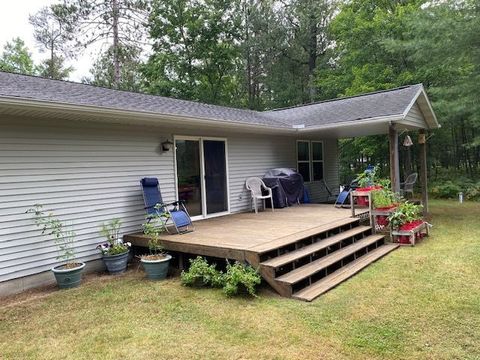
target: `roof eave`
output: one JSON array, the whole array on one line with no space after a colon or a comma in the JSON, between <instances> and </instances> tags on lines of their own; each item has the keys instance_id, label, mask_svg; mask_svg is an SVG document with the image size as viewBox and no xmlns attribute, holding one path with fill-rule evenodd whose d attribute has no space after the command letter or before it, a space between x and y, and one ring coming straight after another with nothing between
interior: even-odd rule
<instances>
[{"instance_id":1,"label":"roof eave","mask_svg":"<svg viewBox=\"0 0 480 360\"><path fill-rule=\"evenodd\" d=\"M305 133L323 130L328 130L337 128L363 126L361 125L371 124L392 123L396 121L399 121L403 119L403 114L399 114L397 115L393 115L377 117L373 118L361 119L349 121L339 122L330 124L315 126L308 127L301 129L296 129L296 131L301 133Z\"/></svg>"},{"instance_id":2,"label":"roof eave","mask_svg":"<svg viewBox=\"0 0 480 360\"><path fill-rule=\"evenodd\" d=\"M280 133L291 133L294 131L292 128L272 125L268 124L252 124L236 121L228 121L211 118L161 113L144 111L124 110L115 109L111 108L85 105L77 105L54 102L17 98L5 97L0 97L0 105L15 107L29 108L32 110L42 110L70 112L76 112L84 114L102 114L105 118L126 117L133 117L137 120L144 120L148 121L150 125L163 125L157 120L162 120L179 121L183 123L191 123L197 125L221 126L225 128L238 128L253 130L258 129L272 131Z\"/></svg>"},{"instance_id":3,"label":"roof eave","mask_svg":"<svg viewBox=\"0 0 480 360\"><path fill-rule=\"evenodd\" d=\"M421 107L422 113L424 113L425 121L427 124L429 129L436 129L441 127L436 116L435 112L434 112L428 97L424 88L422 84L418 84L421 86L403 113L404 120L407 115L418 100L421 96L423 103L419 101L419 106ZM431 116L431 120L430 124L427 120L427 117L424 112L426 110Z\"/></svg>"}]
</instances>

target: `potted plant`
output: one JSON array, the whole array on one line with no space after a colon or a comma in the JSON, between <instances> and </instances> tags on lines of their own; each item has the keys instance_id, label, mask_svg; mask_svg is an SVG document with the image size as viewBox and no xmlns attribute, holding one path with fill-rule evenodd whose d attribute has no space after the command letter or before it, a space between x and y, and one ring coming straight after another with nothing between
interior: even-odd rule
<instances>
[{"instance_id":1,"label":"potted plant","mask_svg":"<svg viewBox=\"0 0 480 360\"><path fill-rule=\"evenodd\" d=\"M123 273L126 269L129 255L130 243L125 243L120 239L119 234L121 223L120 219L114 219L106 223L103 223L101 227L100 234L106 238L108 241L97 246L97 249L101 251L103 261L107 269L110 274L116 274Z\"/></svg>"},{"instance_id":2,"label":"potted plant","mask_svg":"<svg viewBox=\"0 0 480 360\"><path fill-rule=\"evenodd\" d=\"M164 219L168 218L168 214L161 211L161 207L157 206L157 211L153 214L147 216L147 220L143 225L144 234L149 237L148 245L150 253L139 257L148 278L154 280L158 280L166 278L171 257L171 255L165 253L163 248L160 243L160 235L166 231Z\"/></svg>"},{"instance_id":3,"label":"potted plant","mask_svg":"<svg viewBox=\"0 0 480 360\"><path fill-rule=\"evenodd\" d=\"M373 170L367 171L367 170L361 173L357 176L356 180L359 186L359 187L355 189L358 192L369 192L376 189L380 189L382 187L376 184L376 173L379 167L374 167ZM368 196L357 196L357 204L360 206L368 206L369 204L368 200Z\"/></svg>"},{"instance_id":4,"label":"potted plant","mask_svg":"<svg viewBox=\"0 0 480 360\"><path fill-rule=\"evenodd\" d=\"M76 287L80 285L82 272L86 264L76 260L74 247L75 233L71 228L69 229L51 212L47 214L43 210L43 205L38 204L26 211L33 214L35 225L42 229L42 234L46 234L53 236L58 252L57 259L65 261L64 263L56 266L51 269L55 276L59 288L64 289Z\"/></svg>"},{"instance_id":5,"label":"potted plant","mask_svg":"<svg viewBox=\"0 0 480 360\"><path fill-rule=\"evenodd\" d=\"M386 186L379 189L374 190L371 192L372 206L375 210L380 212L384 212L386 214L376 215L377 220L377 224L381 226L387 226L389 222L388 221L388 213L392 212L398 205L400 198L396 193L389 189L389 183Z\"/></svg>"},{"instance_id":6,"label":"potted plant","mask_svg":"<svg viewBox=\"0 0 480 360\"><path fill-rule=\"evenodd\" d=\"M423 220L420 213L423 206L407 201L402 203L389 215L388 220L392 229L396 231L409 231L414 229L423 223ZM409 243L409 237L402 235L398 238L400 243Z\"/></svg>"}]
</instances>

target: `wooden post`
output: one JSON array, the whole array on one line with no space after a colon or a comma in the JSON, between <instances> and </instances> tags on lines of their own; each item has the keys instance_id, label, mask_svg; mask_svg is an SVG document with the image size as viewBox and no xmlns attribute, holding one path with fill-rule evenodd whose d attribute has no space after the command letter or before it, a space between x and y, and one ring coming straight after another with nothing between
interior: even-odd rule
<instances>
[{"instance_id":1,"label":"wooden post","mask_svg":"<svg viewBox=\"0 0 480 360\"><path fill-rule=\"evenodd\" d=\"M419 144L419 152L420 172L420 176L422 192L422 202L424 215L428 214L429 210L428 201L428 193L427 170L427 157L426 144L425 129L420 129L419 132L418 142Z\"/></svg>"},{"instance_id":2,"label":"wooden post","mask_svg":"<svg viewBox=\"0 0 480 360\"><path fill-rule=\"evenodd\" d=\"M398 137L398 133L394 125L390 125L389 130L390 157L390 175L392 190L398 193L400 192L400 179L399 160Z\"/></svg>"}]
</instances>

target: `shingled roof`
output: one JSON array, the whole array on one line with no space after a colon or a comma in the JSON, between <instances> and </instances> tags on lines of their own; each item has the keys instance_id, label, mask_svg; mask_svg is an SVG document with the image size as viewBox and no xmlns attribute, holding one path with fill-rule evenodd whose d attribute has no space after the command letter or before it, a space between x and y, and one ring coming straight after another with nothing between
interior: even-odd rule
<instances>
[{"instance_id":1,"label":"shingled roof","mask_svg":"<svg viewBox=\"0 0 480 360\"><path fill-rule=\"evenodd\" d=\"M311 104L297 106L265 112L264 114L279 121L287 123L291 125L302 125L306 127L317 126L375 118L401 115L408 107L417 94L422 88L421 84L406 86L390 90L374 92L351 97L347 97L324 101Z\"/></svg>"},{"instance_id":2,"label":"shingled roof","mask_svg":"<svg viewBox=\"0 0 480 360\"><path fill-rule=\"evenodd\" d=\"M171 98L105 88L67 81L52 80L40 77L0 72L0 100L12 99L45 104L52 106L61 105L83 106L96 109L100 113L104 110L112 110L125 111L139 114L143 113L154 114L160 116L174 116L260 126L279 129L304 128L314 128L328 125L382 117L401 116L418 96L419 91L423 91L422 85L407 86L395 89L342 98L294 107L263 112L239 109Z\"/></svg>"}]
</instances>

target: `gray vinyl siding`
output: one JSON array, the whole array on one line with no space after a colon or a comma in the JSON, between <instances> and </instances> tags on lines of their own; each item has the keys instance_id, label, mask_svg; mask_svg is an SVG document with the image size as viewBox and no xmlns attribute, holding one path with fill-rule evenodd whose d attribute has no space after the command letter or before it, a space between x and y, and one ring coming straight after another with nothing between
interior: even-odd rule
<instances>
[{"instance_id":1,"label":"gray vinyl siding","mask_svg":"<svg viewBox=\"0 0 480 360\"><path fill-rule=\"evenodd\" d=\"M281 167L296 168L295 139L287 137L276 137L272 136L254 137L249 137L233 137L228 139L229 161L230 193L230 198L231 212L238 212L250 209L251 205L249 194L245 187L245 180L249 177L263 177L266 171L272 168Z\"/></svg>"},{"instance_id":2,"label":"gray vinyl siding","mask_svg":"<svg viewBox=\"0 0 480 360\"><path fill-rule=\"evenodd\" d=\"M244 184L247 177L262 176L269 169L275 167L296 167L295 137L243 134L207 130L183 131L179 129L72 122L21 118L7 118L0 116L0 282L46 271L58 263L55 244L49 236L42 236L25 210L37 203L43 204L46 210L53 210L58 217L73 227L76 233L76 252L79 260L88 261L100 258L95 246L103 241L98 232L100 224L117 217L123 221L122 233L138 232L144 219L143 199L138 179L146 176L159 177L164 201L175 200L174 151L162 152L159 148L161 142L176 135L213 136L227 139L230 209L232 213L250 210L250 200ZM325 141L325 176L332 186L337 183L336 141ZM321 193L314 184L308 184L315 200Z\"/></svg>"},{"instance_id":3,"label":"gray vinyl siding","mask_svg":"<svg viewBox=\"0 0 480 360\"><path fill-rule=\"evenodd\" d=\"M417 103L415 103L405 117L405 119L401 121L401 123L407 125L420 128L425 128L426 124L425 119L421 110Z\"/></svg>"},{"instance_id":4,"label":"gray vinyl siding","mask_svg":"<svg viewBox=\"0 0 480 360\"><path fill-rule=\"evenodd\" d=\"M43 204L47 210L53 210L63 220L72 225L76 233L76 250L79 260L86 261L100 258L95 246L102 240L97 232L101 223L117 217L122 219L124 233L138 231L144 218L143 201L138 180L144 176L159 176L165 200L174 200L173 152L159 153L158 147L162 133L118 126L95 126L88 124L72 126L37 124L33 121L6 122L4 118L0 123L0 282L45 271L57 263L55 246L49 236L41 236L39 231L32 223L31 216L24 213L27 208L37 203Z\"/></svg>"}]
</instances>

